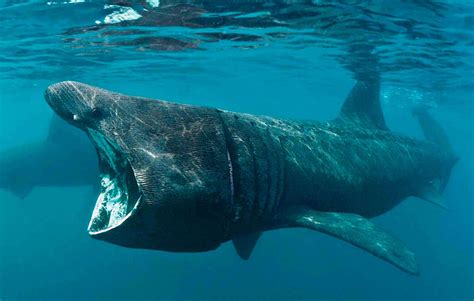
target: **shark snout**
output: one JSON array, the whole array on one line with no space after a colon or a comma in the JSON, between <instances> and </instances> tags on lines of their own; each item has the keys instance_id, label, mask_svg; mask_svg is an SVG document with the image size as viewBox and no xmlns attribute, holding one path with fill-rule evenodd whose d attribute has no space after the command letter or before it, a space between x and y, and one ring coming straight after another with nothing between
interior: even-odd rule
<instances>
[{"instance_id":1,"label":"shark snout","mask_svg":"<svg viewBox=\"0 0 474 301\"><path fill-rule=\"evenodd\" d=\"M45 99L54 111L62 118L69 122L75 123L83 120L86 115L94 109L94 103L96 94L91 86L77 82L71 81L64 81L49 86L45 93Z\"/></svg>"}]
</instances>

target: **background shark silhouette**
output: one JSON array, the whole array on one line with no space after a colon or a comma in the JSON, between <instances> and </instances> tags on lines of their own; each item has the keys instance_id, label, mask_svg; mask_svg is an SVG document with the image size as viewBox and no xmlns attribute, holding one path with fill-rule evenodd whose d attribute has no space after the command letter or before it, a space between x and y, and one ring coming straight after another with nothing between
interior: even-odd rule
<instances>
[{"instance_id":1,"label":"background shark silhouette","mask_svg":"<svg viewBox=\"0 0 474 301\"><path fill-rule=\"evenodd\" d=\"M10 191L20 198L24 198L37 186L53 186L57 187L70 186L97 186L97 161L94 149L85 135L62 120L54 116L51 120L49 132L48 136L45 140L18 146L4 151L0 153L0 188Z\"/></svg>"}]
</instances>

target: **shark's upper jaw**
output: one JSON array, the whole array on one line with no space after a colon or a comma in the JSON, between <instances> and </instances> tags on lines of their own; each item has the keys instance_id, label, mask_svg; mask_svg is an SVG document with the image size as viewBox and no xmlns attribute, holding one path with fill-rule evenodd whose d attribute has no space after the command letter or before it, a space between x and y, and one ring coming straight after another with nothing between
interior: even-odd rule
<instances>
[{"instance_id":1,"label":"shark's upper jaw","mask_svg":"<svg viewBox=\"0 0 474 301\"><path fill-rule=\"evenodd\" d=\"M91 129L87 129L88 134L98 153L99 161L101 192L98 197L88 228L89 234L93 236L103 233L118 227L133 214L135 210L140 204L141 193L132 168L130 163L117 144L98 131Z\"/></svg>"}]
</instances>

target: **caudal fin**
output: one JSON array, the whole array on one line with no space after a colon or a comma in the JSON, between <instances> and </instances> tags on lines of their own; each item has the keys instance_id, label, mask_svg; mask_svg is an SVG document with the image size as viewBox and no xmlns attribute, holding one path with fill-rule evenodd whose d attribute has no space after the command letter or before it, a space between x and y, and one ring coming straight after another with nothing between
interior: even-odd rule
<instances>
[{"instance_id":1,"label":"caudal fin","mask_svg":"<svg viewBox=\"0 0 474 301\"><path fill-rule=\"evenodd\" d=\"M441 146L452 153L452 148L448 137L446 133L440 123L435 120L428 111L428 108L425 106L418 106L413 110L412 114L418 121L426 139L432 142Z\"/></svg>"},{"instance_id":2,"label":"caudal fin","mask_svg":"<svg viewBox=\"0 0 474 301\"><path fill-rule=\"evenodd\" d=\"M450 165L445 174L440 178L432 181L425 186L420 188L417 196L434 204L446 209L443 199L441 195L449 179L451 167L455 164L458 159L454 153L451 144L447 135L440 123L434 119L428 111L427 106L418 106L412 111L413 115L418 121L426 139L440 146L443 151L449 154L452 154L452 162L446 163Z\"/></svg>"}]
</instances>

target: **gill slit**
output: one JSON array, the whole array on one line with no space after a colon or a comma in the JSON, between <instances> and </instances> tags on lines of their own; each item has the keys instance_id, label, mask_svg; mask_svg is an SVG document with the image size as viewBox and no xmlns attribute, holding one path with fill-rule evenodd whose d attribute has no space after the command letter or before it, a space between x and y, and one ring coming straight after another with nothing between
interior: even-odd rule
<instances>
[{"instance_id":1,"label":"gill slit","mask_svg":"<svg viewBox=\"0 0 474 301\"><path fill-rule=\"evenodd\" d=\"M232 147L232 143L231 134L227 126L224 121L220 112L218 112L218 115L222 125L227 154L228 164L229 176L230 194L230 202L232 207L234 204L235 191L234 174L234 169L235 153Z\"/></svg>"},{"instance_id":2,"label":"gill slit","mask_svg":"<svg viewBox=\"0 0 474 301\"><path fill-rule=\"evenodd\" d=\"M287 177L288 179L287 168L287 164L285 159L283 158L280 162L281 164L279 170L279 186L281 187L275 206L274 204L273 212L272 216L275 216L280 206L280 204L283 204L286 199L288 186ZM283 140L286 139L282 136L279 136L278 139L280 143L280 148L282 153L285 155L286 151Z\"/></svg>"}]
</instances>

